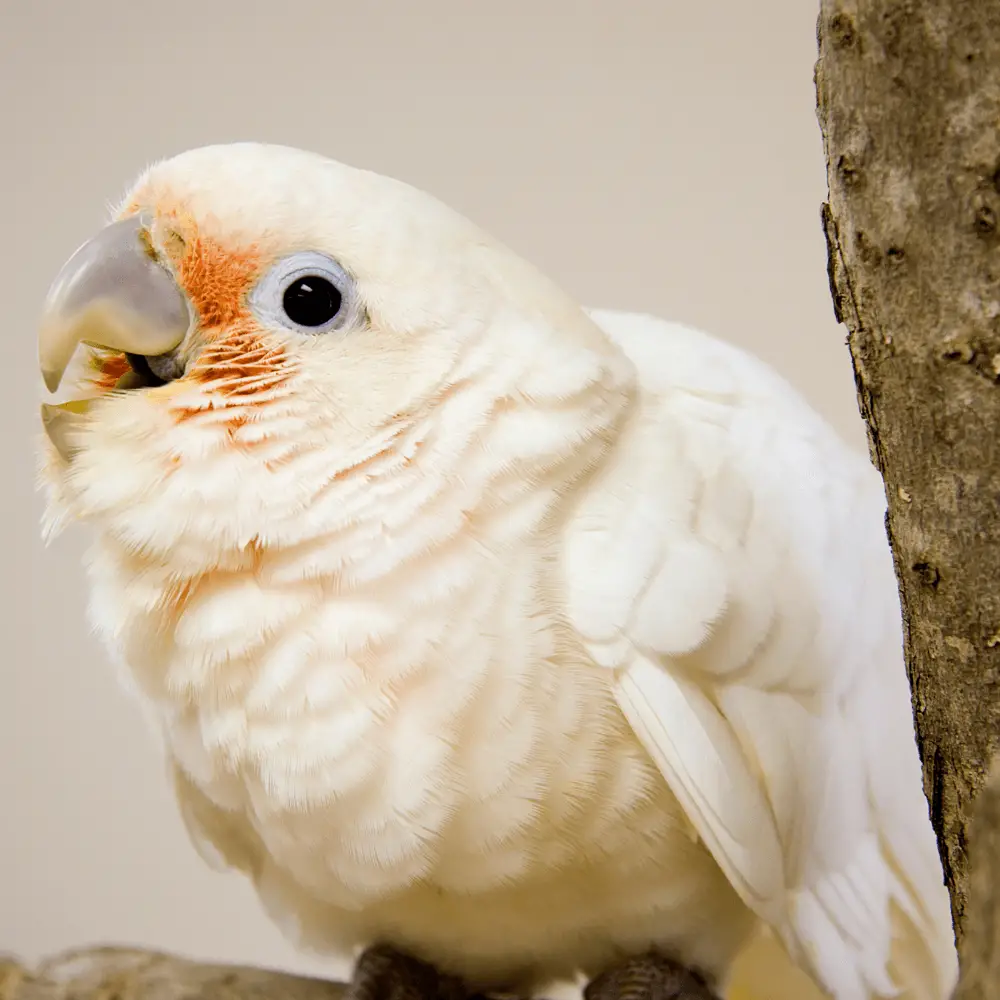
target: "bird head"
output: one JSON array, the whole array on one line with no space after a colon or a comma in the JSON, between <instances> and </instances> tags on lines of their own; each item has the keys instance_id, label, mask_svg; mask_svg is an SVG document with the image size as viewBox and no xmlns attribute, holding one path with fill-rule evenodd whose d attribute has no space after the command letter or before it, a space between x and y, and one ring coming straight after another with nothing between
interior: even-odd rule
<instances>
[{"instance_id":1,"label":"bird head","mask_svg":"<svg viewBox=\"0 0 1000 1000\"><path fill-rule=\"evenodd\" d=\"M221 565L228 554L296 546L320 538L340 538L337 571L373 558L378 545L400 542L413 518L424 517L423 545L476 515L515 510L518 498L558 495L597 463L631 397L632 367L578 305L532 267L435 199L400 182L290 148L247 143L199 148L156 164L140 175L109 223L71 257L51 286L39 327L39 361L48 388L67 398L43 406L42 480L49 493L48 531L54 533L70 520L84 520L127 549L154 558Z\"/></svg>"}]
</instances>

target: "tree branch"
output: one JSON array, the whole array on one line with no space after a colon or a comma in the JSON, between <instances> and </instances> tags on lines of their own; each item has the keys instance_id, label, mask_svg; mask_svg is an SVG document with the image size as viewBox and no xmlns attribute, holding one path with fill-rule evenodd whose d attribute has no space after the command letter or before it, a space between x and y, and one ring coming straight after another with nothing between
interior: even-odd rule
<instances>
[{"instance_id":1,"label":"tree branch","mask_svg":"<svg viewBox=\"0 0 1000 1000\"><path fill-rule=\"evenodd\" d=\"M167 954L136 949L107 947L86 949L64 953L42 963L37 969L29 970L14 959L0 957L0 1000L340 1000L344 984L256 968L198 963Z\"/></svg>"},{"instance_id":2,"label":"tree branch","mask_svg":"<svg viewBox=\"0 0 1000 1000\"><path fill-rule=\"evenodd\" d=\"M900 587L907 663L925 783L963 958L965 1000L1000 996L997 873L1000 869L1000 776L982 793L987 770L1000 742L1000 357L1000 8L995 0L821 0L817 97L828 170L829 202L822 208L836 318L847 326L861 412L867 424L872 458L884 478L888 503L887 528ZM981 813L975 831L976 874L970 883L969 848L976 797Z\"/></svg>"},{"instance_id":3,"label":"tree branch","mask_svg":"<svg viewBox=\"0 0 1000 1000\"><path fill-rule=\"evenodd\" d=\"M965 932L961 947L962 977L954 1000L994 1000L1000 996L1000 757L997 757L989 781L977 799L976 816L972 825L971 851L971 870Z\"/></svg>"},{"instance_id":4,"label":"tree branch","mask_svg":"<svg viewBox=\"0 0 1000 1000\"><path fill-rule=\"evenodd\" d=\"M1000 478L1000 259L1000 4L977 0L823 0L816 84L828 166L829 203L824 211L833 295L838 317L847 325L861 409L868 425L872 455L887 485L889 534L899 578L906 631L906 653L928 793L959 933L964 925L968 877L966 852L971 806L1000 740L1000 531L996 531Z\"/></svg>"}]
</instances>

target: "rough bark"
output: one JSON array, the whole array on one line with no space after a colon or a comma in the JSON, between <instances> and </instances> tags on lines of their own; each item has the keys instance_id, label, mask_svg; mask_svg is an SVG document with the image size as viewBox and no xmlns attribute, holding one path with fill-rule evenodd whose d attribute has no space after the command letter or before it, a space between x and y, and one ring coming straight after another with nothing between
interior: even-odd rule
<instances>
[{"instance_id":1,"label":"rough bark","mask_svg":"<svg viewBox=\"0 0 1000 1000\"><path fill-rule=\"evenodd\" d=\"M1000 0L822 0L816 85L828 169L829 199L823 209L832 296L838 320L847 325L861 411L867 423L872 457L885 481L888 504L887 527L899 581L905 628L905 649L927 793L961 942L973 909L979 922L969 936L985 949L992 940L994 976L971 997L1000 996L996 951L997 890L986 869L975 889L981 895L970 910L969 847L973 807L1000 741L1000 364ZM984 801L980 852L996 852L998 810L994 800Z\"/></svg>"},{"instance_id":2,"label":"rough bark","mask_svg":"<svg viewBox=\"0 0 1000 1000\"><path fill-rule=\"evenodd\" d=\"M986 1000L1000 996L1000 894L997 889L1000 876L1000 759L998 759L989 782L978 798L976 810L977 814L972 827L971 874L969 882L969 896L964 937L961 948L962 978L954 1000Z\"/></svg>"},{"instance_id":3,"label":"rough bark","mask_svg":"<svg viewBox=\"0 0 1000 1000\"><path fill-rule=\"evenodd\" d=\"M173 955L134 949L108 947L85 949L59 955L30 970L14 959L0 957L0 1000L340 1000L344 988L342 984L255 968L195 963Z\"/></svg>"}]
</instances>

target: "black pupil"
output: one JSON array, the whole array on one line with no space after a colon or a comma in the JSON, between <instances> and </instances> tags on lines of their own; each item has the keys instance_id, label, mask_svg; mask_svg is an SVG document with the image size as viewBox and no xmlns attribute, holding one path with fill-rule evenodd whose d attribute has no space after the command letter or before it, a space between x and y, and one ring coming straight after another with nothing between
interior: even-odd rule
<instances>
[{"instance_id":1,"label":"black pupil","mask_svg":"<svg viewBox=\"0 0 1000 1000\"><path fill-rule=\"evenodd\" d=\"M283 307L286 314L294 323L306 327L319 327L333 319L340 310L342 298L338 289L327 279L314 275L307 275L297 279L288 286L283 295Z\"/></svg>"}]
</instances>

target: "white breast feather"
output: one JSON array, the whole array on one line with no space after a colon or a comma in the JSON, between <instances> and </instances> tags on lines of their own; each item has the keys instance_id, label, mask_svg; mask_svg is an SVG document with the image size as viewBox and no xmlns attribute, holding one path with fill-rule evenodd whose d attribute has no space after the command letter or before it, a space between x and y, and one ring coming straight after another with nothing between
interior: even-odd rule
<instances>
[{"instance_id":1,"label":"white breast feather","mask_svg":"<svg viewBox=\"0 0 1000 1000\"><path fill-rule=\"evenodd\" d=\"M305 945L337 950L388 937L482 983L537 985L541 977L597 972L621 954L662 943L694 965L723 974L760 917L837 1000L869 1000L897 983L912 1000L942 1000L955 971L947 902L922 793L902 661L894 578L882 528L880 482L863 460L847 451L783 382L743 354L691 331L642 317L594 313L640 372L642 395L608 463L567 497L550 473L557 461L589 462L578 429L602 426L601 370L589 355L562 354L520 376L472 346L437 422L411 425L363 454L336 456L339 468L364 462L366 475L331 481L328 430L308 425L308 401L291 396L270 406L268 418L292 429L267 446L269 463L214 444L209 431L172 430L169 446L131 419L128 398L107 414L101 448L80 456L75 482L95 515L115 516L91 557L93 620L160 713L185 821L205 853L252 876L268 909ZM527 405L490 410L490 379L513 379ZM516 454L521 471L485 484L476 475ZM267 490L267 545L257 537ZM531 357L531 332L512 357ZM179 454L184 473L163 474ZM265 441L266 425L245 430Z\"/></svg>"}]
</instances>

